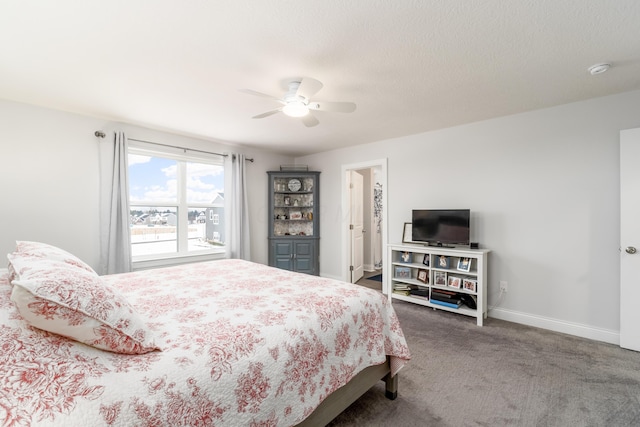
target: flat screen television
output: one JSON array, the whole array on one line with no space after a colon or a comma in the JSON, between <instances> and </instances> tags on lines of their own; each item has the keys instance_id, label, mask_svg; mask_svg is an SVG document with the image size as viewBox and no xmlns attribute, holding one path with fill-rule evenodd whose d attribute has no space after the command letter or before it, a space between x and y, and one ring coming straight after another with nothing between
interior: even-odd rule
<instances>
[{"instance_id":1,"label":"flat screen television","mask_svg":"<svg viewBox=\"0 0 640 427\"><path fill-rule=\"evenodd\" d=\"M470 241L470 209L464 209L442 210L424 209L412 210L412 235L411 237L413 242L423 242L432 245L469 245Z\"/></svg>"}]
</instances>

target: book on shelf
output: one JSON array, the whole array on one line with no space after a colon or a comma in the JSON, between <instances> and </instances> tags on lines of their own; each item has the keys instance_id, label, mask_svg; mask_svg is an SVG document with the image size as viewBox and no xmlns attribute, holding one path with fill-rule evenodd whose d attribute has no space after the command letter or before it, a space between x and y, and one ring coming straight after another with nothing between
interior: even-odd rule
<instances>
[{"instance_id":1,"label":"book on shelf","mask_svg":"<svg viewBox=\"0 0 640 427\"><path fill-rule=\"evenodd\" d=\"M417 288L419 289L412 289L409 291L412 296L416 296L427 297L429 296L428 289L421 289Z\"/></svg>"},{"instance_id":2,"label":"book on shelf","mask_svg":"<svg viewBox=\"0 0 640 427\"><path fill-rule=\"evenodd\" d=\"M461 295L457 292L444 290L438 289L432 289L432 294L435 294L440 296L444 298L451 298L458 297Z\"/></svg>"},{"instance_id":3,"label":"book on shelf","mask_svg":"<svg viewBox=\"0 0 640 427\"><path fill-rule=\"evenodd\" d=\"M460 307L462 305L462 301L453 302L449 302L437 300L432 298L430 302L434 304L456 309Z\"/></svg>"},{"instance_id":4,"label":"book on shelf","mask_svg":"<svg viewBox=\"0 0 640 427\"><path fill-rule=\"evenodd\" d=\"M448 302L452 302L456 303L460 301L461 301L461 295L453 293L443 293L432 290L431 296L431 300L432 299Z\"/></svg>"},{"instance_id":5,"label":"book on shelf","mask_svg":"<svg viewBox=\"0 0 640 427\"><path fill-rule=\"evenodd\" d=\"M393 286L393 293L394 293L407 296L411 294L411 293L414 289L418 289L418 287L414 285L399 283L395 283Z\"/></svg>"}]
</instances>

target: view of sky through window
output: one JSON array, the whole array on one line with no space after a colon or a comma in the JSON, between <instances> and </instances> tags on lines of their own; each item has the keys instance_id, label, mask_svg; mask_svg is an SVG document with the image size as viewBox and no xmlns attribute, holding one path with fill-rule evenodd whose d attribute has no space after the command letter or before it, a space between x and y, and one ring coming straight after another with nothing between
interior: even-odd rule
<instances>
[{"instance_id":1,"label":"view of sky through window","mask_svg":"<svg viewBox=\"0 0 640 427\"><path fill-rule=\"evenodd\" d=\"M177 161L170 159L133 154L129 154L129 161L130 201L136 201L157 202L177 202ZM188 162L187 167L186 181L188 203L211 203L218 193L224 192L224 181L223 166Z\"/></svg>"}]
</instances>

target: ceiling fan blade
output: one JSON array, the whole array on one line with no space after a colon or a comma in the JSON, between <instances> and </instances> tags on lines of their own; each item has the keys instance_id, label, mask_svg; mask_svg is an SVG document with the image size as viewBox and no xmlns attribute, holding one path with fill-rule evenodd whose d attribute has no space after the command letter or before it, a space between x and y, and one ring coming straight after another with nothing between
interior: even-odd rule
<instances>
[{"instance_id":1,"label":"ceiling fan blade","mask_svg":"<svg viewBox=\"0 0 640 427\"><path fill-rule=\"evenodd\" d=\"M302 121L305 126L308 127L313 127L319 124L319 123L318 119L314 116L310 114L306 114L308 115L302 117Z\"/></svg>"},{"instance_id":2,"label":"ceiling fan blade","mask_svg":"<svg viewBox=\"0 0 640 427\"><path fill-rule=\"evenodd\" d=\"M278 109L270 111L251 117L254 119L258 119L267 117L282 111L282 109Z\"/></svg>"},{"instance_id":3,"label":"ceiling fan blade","mask_svg":"<svg viewBox=\"0 0 640 427\"><path fill-rule=\"evenodd\" d=\"M306 77L301 81L296 93L296 95L300 95L308 100L319 91L323 88L323 84L319 81L312 78Z\"/></svg>"},{"instance_id":4,"label":"ceiling fan blade","mask_svg":"<svg viewBox=\"0 0 640 427\"><path fill-rule=\"evenodd\" d=\"M351 102L314 102L309 102L308 107L310 109L320 111L335 112L348 113L352 112L356 110L356 104Z\"/></svg>"},{"instance_id":5,"label":"ceiling fan blade","mask_svg":"<svg viewBox=\"0 0 640 427\"><path fill-rule=\"evenodd\" d=\"M241 92L252 95L270 99L283 103L284 102L280 99L276 97L266 94L256 91L249 89L239 89Z\"/></svg>"}]
</instances>

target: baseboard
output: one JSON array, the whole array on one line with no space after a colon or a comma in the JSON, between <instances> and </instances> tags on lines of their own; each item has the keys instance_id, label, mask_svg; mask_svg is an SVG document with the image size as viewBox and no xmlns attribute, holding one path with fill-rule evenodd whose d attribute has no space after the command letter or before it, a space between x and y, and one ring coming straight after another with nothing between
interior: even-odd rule
<instances>
[{"instance_id":1,"label":"baseboard","mask_svg":"<svg viewBox=\"0 0 640 427\"><path fill-rule=\"evenodd\" d=\"M521 324L532 326L585 338L604 342L616 345L620 345L620 340L619 331L615 331L579 324L529 314L500 308L494 308L487 313L489 317Z\"/></svg>"}]
</instances>

